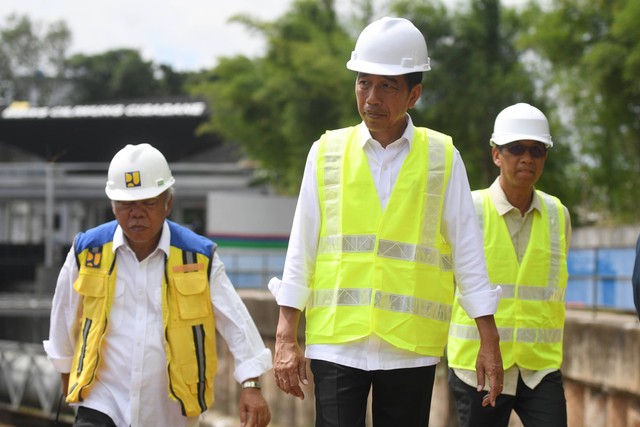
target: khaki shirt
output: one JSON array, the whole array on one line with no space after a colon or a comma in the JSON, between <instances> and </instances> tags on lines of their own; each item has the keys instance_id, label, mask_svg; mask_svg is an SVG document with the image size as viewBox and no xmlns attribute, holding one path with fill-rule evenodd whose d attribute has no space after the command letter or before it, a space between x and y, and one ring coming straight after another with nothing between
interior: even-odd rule
<instances>
[{"instance_id":1,"label":"khaki shirt","mask_svg":"<svg viewBox=\"0 0 640 427\"><path fill-rule=\"evenodd\" d=\"M489 195L499 214L504 218L519 261L521 262L528 246L533 220L532 211L537 210L542 212L542 201L534 191L532 202L529 208L523 216L518 209L510 204L499 183L498 177L488 189ZM531 389L535 388L547 374L555 371L555 369L549 369L538 371L534 371L521 368L516 365L504 371L504 379L503 394L515 395L518 381L518 374L522 377L524 383ZM475 371L459 369L454 369L456 376L465 383L477 389L477 377ZM571 235L571 224L568 209L563 206L565 215L566 251L568 255ZM486 391L490 388L485 386Z\"/></svg>"}]
</instances>

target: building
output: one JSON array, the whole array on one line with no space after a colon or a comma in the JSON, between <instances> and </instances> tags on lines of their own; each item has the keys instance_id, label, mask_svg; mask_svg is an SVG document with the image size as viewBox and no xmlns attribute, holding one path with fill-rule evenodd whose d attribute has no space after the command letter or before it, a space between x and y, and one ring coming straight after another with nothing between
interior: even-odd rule
<instances>
[{"instance_id":1,"label":"building","mask_svg":"<svg viewBox=\"0 0 640 427\"><path fill-rule=\"evenodd\" d=\"M46 271L57 269L77 233L113 218L109 202L103 190L109 161L118 150L128 143L149 142L165 154L176 180L176 197L170 218L214 239L223 238L221 246L229 249L229 263L241 270L245 264L252 274L239 273L231 278L245 278L255 284L282 267L287 238L294 206L291 200L285 202L285 211L272 215L273 220L281 224L275 233L268 214L249 222L257 226L249 233L221 233L207 213L210 192L218 196L243 194L261 198L270 193L266 186L252 186L254 170L244 166L239 149L215 136L197 134L196 129L210 116L209 106L200 99L182 98L89 105L31 107L25 103L15 103L0 112L0 290L30 289L37 281L39 265ZM256 265L260 266L260 278L255 277ZM282 218L289 222L287 227L282 226Z\"/></svg>"}]
</instances>

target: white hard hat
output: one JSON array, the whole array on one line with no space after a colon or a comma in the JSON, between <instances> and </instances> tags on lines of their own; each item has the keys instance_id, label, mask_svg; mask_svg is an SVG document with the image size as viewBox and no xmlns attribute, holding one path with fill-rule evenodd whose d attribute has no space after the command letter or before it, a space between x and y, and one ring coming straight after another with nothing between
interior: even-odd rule
<instances>
[{"instance_id":1,"label":"white hard hat","mask_svg":"<svg viewBox=\"0 0 640 427\"><path fill-rule=\"evenodd\" d=\"M346 63L347 69L368 74L391 76L403 75L415 72L430 71L430 60L428 56L427 44L423 35L410 21L402 18L385 17L368 25L360 34L350 60Z\"/></svg>"},{"instance_id":2,"label":"white hard hat","mask_svg":"<svg viewBox=\"0 0 640 427\"><path fill-rule=\"evenodd\" d=\"M520 140L532 140L541 142L549 148L553 146L547 119L541 111L532 105L525 103L518 103L502 110L495 119L494 127L494 131L490 140L492 146L499 145L503 145Z\"/></svg>"},{"instance_id":3,"label":"white hard hat","mask_svg":"<svg viewBox=\"0 0 640 427\"><path fill-rule=\"evenodd\" d=\"M160 151L149 144L143 143L136 145L127 145L113 157L108 170L108 179L106 184L105 191L109 199L119 201L131 201L149 199L159 195L172 186L175 182L165 158Z\"/></svg>"}]
</instances>

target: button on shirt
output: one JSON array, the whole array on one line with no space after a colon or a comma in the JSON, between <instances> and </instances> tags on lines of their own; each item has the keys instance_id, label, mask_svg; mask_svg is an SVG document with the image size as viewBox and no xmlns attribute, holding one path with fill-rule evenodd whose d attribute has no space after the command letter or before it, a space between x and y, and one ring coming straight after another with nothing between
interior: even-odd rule
<instances>
[{"instance_id":1,"label":"button on shirt","mask_svg":"<svg viewBox=\"0 0 640 427\"><path fill-rule=\"evenodd\" d=\"M504 219L517 255L518 262L522 261L529 243L533 220L533 214L535 210L542 212L542 202L535 191L529 209L522 215L519 209L510 204L497 178L488 189L488 194L497 211ZM522 377L523 382L531 389L535 388L547 374L556 371L556 369L550 369L535 371L524 369L516 365L504 371L503 394L516 395L518 376ZM476 371L456 369L455 374L465 383L475 388L477 384ZM568 254L571 233L571 224L568 210L563 206L565 217L566 249ZM487 384L486 389L490 389Z\"/></svg>"},{"instance_id":2,"label":"button on shirt","mask_svg":"<svg viewBox=\"0 0 640 427\"><path fill-rule=\"evenodd\" d=\"M493 314L497 307L501 289L492 289L488 279L479 224L475 215L465 168L458 151L454 149L454 156L451 174L445 193L441 233L452 246L456 282L461 294L460 304L472 318ZM268 286L279 305L292 307L303 310L311 293L310 278L314 272L320 228L320 205L317 191L316 166L318 141L309 152L291 232L282 280L273 277ZM319 344L306 346L305 354L308 358L328 361L364 370L385 370L433 365L439 361L439 357L428 357L397 348L373 334L363 339L343 344ZM384 148L379 142L374 140L364 123L359 124L359 134L362 146L367 158L383 211L390 197L403 162L409 153L413 141L414 127L408 114L407 126L401 138Z\"/></svg>"},{"instance_id":3,"label":"button on shirt","mask_svg":"<svg viewBox=\"0 0 640 427\"><path fill-rule=\"evenodd\" d=\"M109 318L109 328L101 349L102 360L95 384L81 405L100 411L110 416L117 426L168 426L177 427L198 425L199 417L183 417L178 403L169 398L165 347L162 316L161 290L165 265L165 256L169 255L170 230L165 222L157 249L143 261L138 261L134 253L126 244L122 230L118 225L114 236L113 245L117 261L117 271L115 295ZM244 304L226 275L218 254L213 255L210 281L210 290L217 330L226 341L235 359L235 379L239 382L263 374L272 367L271 352L265 346ZM70 373L77 335L77 316L81 308L80 296L72 289L78 274L73 247L68 254L59 276L53 301L49 341L43 341L46 352L58 372Z\"/></svg>"}]
</instances>

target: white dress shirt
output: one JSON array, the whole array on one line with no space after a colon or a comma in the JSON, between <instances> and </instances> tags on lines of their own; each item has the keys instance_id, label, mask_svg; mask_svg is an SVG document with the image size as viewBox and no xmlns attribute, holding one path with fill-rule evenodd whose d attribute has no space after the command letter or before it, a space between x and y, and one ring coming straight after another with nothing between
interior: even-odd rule
<instances>
[{"instance_id":1,"label":"white dress shirt","mask_svg":"<svg viewBox=\"0 0 640 427\"><path fill-rule=\"evenodd\" d=\"M519 209L511 205L500 185L498 176L488 190L488 194L498 213L504 219L517 255L518 262L522 261L529 243L535 209L542 213L542 201L534 190L530 208L522 215ZM545 376L558 369L548 369L536 371L525 369L515 365L504 371L503 394L516 396L519 375L527 387L534 389L542 380ZM477 379L476 372L471 370L455 369L454 371L457 377L467 384L475 388L477 387ZM565 217L566 250L568 254L572 230L568 209L563 206ZM484 389L490 390L488 383Z\"/></svg>"},{"instance_id":2,"label":"white dress shirt","mask_svg":"<svg viewBox=\"0 0 640 427\"><path fill-rule=\"evenodd\" d=\"M492 289L488 279L480 228L475 213L465 168L458 151L455 149L451 174L445 193L441 233L451 245L456 282L461 294L460 303L470 317L474 318L495 313L501 289ZM282 280L273 277L268 286L279 305L292 307L303 310L311 293L310 278L314 272L320 228L320 207L317 190L316 163L318 141L309 151L291 232ZM319 344L306 346L307 358L329 361L364 370L385 370L434 365L439 361L439 357L428 357L397 348L373 334L365 338L342 344ZM372 138L363 122L358 126L362 146L367 158L383 212L390 197L402 165L410 150L413 141L414 127L408 114L407 125L403 136L385 148Z\"/></svg>"},{"instance_id":3,"label":"white dress shirt","mask_svg":"<svg viewBox=\"0 0 640 427\"><path fill-rule=\"evenodd\" d=\"M117 227L113 242L113 249L117 257L117 271L115 295L109 318L108 330L101 349L101 365L91 391L81 404L109 415L117 426L181 427L198 425L199 417L182 417L179 403L169 398L161 298L161 289L165 255L169 256L170 240L170 229L165 221L159 244L155 251L142 261L138 261L133 251L127 246L121 227ZM217 330L226 341L235 359L235 379L239 382L262 375L272 367L271 352L265 346L244 304L225 273L223 264L216 253L211 261L210 290ZM78 274L73 247L71 248L59 275L52 306L49 341L44 341L45 351L58 372L68 373L71 369L78 327L77 315L81 309L81 298L72 288Z\"/></svg>"}]
</instances>

